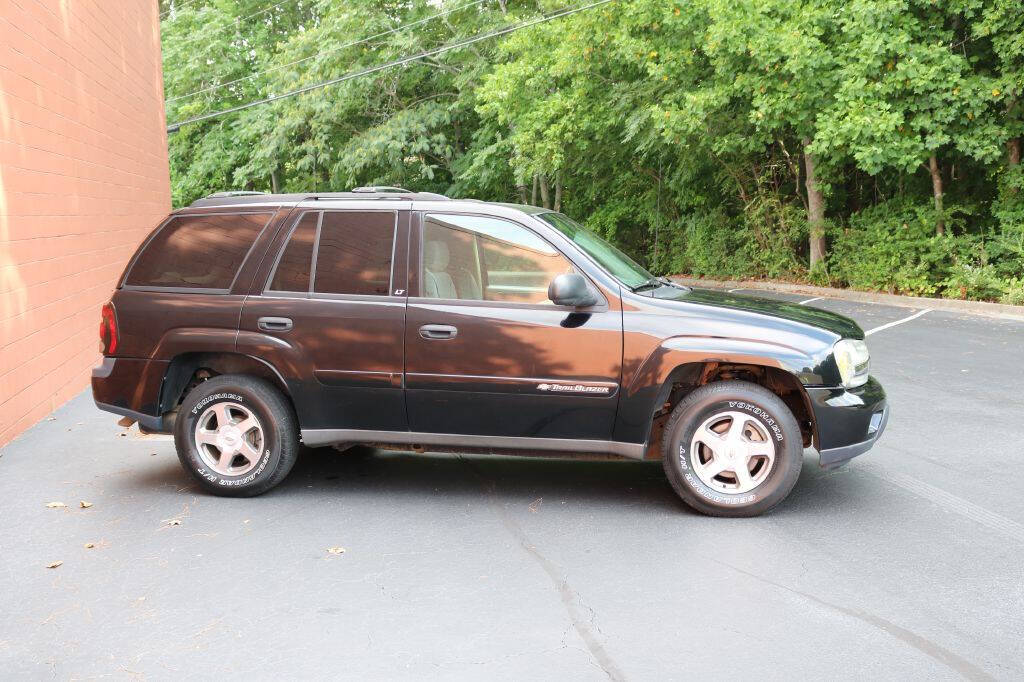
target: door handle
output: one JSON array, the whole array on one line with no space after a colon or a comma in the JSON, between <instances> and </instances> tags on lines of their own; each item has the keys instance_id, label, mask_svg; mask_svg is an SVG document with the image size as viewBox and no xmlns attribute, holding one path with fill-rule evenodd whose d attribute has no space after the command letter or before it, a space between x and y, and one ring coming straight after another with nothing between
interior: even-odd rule
<instances>
[{"instance_id":1,"label":"door handle","mask_svg":"<svg viewBox=\"0 0 1024 682\"><path fill-rule=\"evenodd\" d=\"M431 324L427 324L419 327L419 333L422 338L429 340L444 340L456 338L458 332L457 328L451 325Z\"/></svg>"},{"instance_id":2,"label":"door handle","mask_svg":"<svg viewBox=\"0 0 1024 682\"><path fill-rule=\"evenodd\" d=\"M257 325L260 330L269 331L276 331L281 332L291 330L293 326L293 322L290 318L278 317L262 317L257 320Z\"/></svg>"}]
</instances>

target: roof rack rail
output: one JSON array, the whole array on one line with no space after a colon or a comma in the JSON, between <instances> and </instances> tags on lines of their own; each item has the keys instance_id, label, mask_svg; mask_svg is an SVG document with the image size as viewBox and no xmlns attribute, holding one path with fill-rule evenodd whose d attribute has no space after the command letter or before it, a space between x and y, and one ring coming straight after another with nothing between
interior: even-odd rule
<instances>
[{"instance_id":1,"label":"roof rack rail","mask_svg":"<svg viewBox=\"0 0 1024 682\"><path fill-rule=\"evenodd\" d=\"M398 193L413 194L413 192L404 188L393 186L362 186L353 188L349 191L353 193Z\"/></svg>"},{"instance_id":2,"label":"roof rack rail","mask_svg":"<svg viewBox=\"0 0 1024 682\"><path fill-rule=\"evenodd\" d=\"M368 187L344 192L312 192L280 194L252 191L239 191L219 192L193 201L189 207L195 208L252 204L266 204L283 203L295 204L305 201L335 201L340 200L369 201L451 201L450 197L435 193L410 191L401 188L383 187Z\"/></svg>"},{"instance_id":3,"label":"roof rack rail","mask_svg":"<svg viewBox=\"0 0 1024 682\"><path fill-rule=\"evenodd\" d=\"M242 190L230 190L226 191L221 191L210 194L203 198L224 198L246 196L251 196L264 195L268 193L262 191Z\"/></svg>"}]
</instances>

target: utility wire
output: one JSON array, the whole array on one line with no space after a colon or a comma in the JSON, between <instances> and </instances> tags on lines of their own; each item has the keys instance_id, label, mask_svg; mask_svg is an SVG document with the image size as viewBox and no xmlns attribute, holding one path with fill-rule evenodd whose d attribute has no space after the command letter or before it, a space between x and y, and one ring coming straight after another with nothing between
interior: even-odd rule
<instances>
[{"instance_id":1,"label":"utility wire","mask_svg":"<svg viewBox=\"0 0 1024 682\"><path fill-rule=\"evenodd\" d=\"M475 0L466 4L436 13L428 17L387 30L356 41L350 42L324 51L320 51L306 57L260 71L223 83L213 85L191 92L169 98L165 101L165 104L183 99L187 99L203 93L227 87L245 81L253 79L265 74L281 70L302 63L319 56L328 55L344 49L359 45L396 32L419 25L450 14L488 1L489 0Z\"/></svg>"},{"instance_id":2,"label":"utility wire","mask_svg":"<svg viewBox=\"0 0 1024 682\"><path fill-rule=\"evenodd\" d=\"M187 45L197 41L207 39L227 29L236 27L239 23L260 15L270 12L294 0L282 0L282 1L253 13L237 18L233 18L231 23L215 28L211 31L199 34L182 41L177 45Z\"/></svg>"},{"instance_id":3,"label":"utility wire","mask_svg":"<svg viewBox=\"0 0 1024 682\"><path fill-rule=\"evenodd\" d=\"M511 33L518 30L584 11L612 2L614 0L598 0L586 5L558 12L535 19L507 26L503 28L454 43L382 64L346 74L340 77L298 88L278 95L273 95L229 108L189 118L167 126L167 133L176 132L181 126L214 118L316 90L439 54L492 38Z\"/></svg>"},{"instance_id":4,"label":"utility wire","mask_svg":"<svg viewBox=\"0 0 1024 682\"><path fill-rule=\"evenodd\" d=\"M200 0L184 0L180 2L173 5L173 9L175 11L183 9L189 5L194 4ZM169 9L163 11L159 15L161 19L171 13L172 7L167 8Z\"/></svg>"}]
</instances>

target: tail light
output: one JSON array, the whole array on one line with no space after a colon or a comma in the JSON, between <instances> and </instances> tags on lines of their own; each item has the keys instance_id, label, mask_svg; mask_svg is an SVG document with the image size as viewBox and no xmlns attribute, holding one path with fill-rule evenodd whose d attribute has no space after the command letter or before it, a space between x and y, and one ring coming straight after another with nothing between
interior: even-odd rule
<instances>
[{"instance_id":1,"label":"tail light","mask_svg":"<svg viewBox=\"0 0 1024 682\"><path fill-rule=\"evenodd\" d=\"M116 353L118 345L118 332L115 312L112 304L109 302L102 306L100 329L101 352L106 356L113 355Z\"/></svg>"}]
</instances>

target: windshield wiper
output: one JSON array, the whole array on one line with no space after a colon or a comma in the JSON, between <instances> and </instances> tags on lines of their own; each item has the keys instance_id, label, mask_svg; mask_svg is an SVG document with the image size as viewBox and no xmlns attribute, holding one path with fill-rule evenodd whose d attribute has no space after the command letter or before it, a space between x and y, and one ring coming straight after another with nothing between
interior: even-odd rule
<instances>
[{"instance_id":1,"label":"windshield wiper","mask_svg":"<svg viewBox=\"0 0 1024 682\"><path fill-rule=\"evenodd\" d=\"M687 286L677 282L673 281L666 277L662 276L657 278L660 282L667 286L688 291L692 289Z\"/></svg>"},{"instance_id":2,"label":"windshield wiper","mask_svg":"<svg viewBox=\"0 0 1024 682\"><path fill-rule=\"evenodd\" d=\"M652 277L630 289L634 293L663 286L664 283L659 279L655 277Z\"/></svg>"},{"instance_id":3,"label":"windshield wiper","mask_svg":"<svg viewBox=\"0 0 1024 682\"><path fill-rule=\"evenodd\" d=\"M680 284L662 276L663 277L652 277L630 289L634 293L658 288L662 286L666 286L689 291L690 287Z\"/></svg>"}]
</instances>

